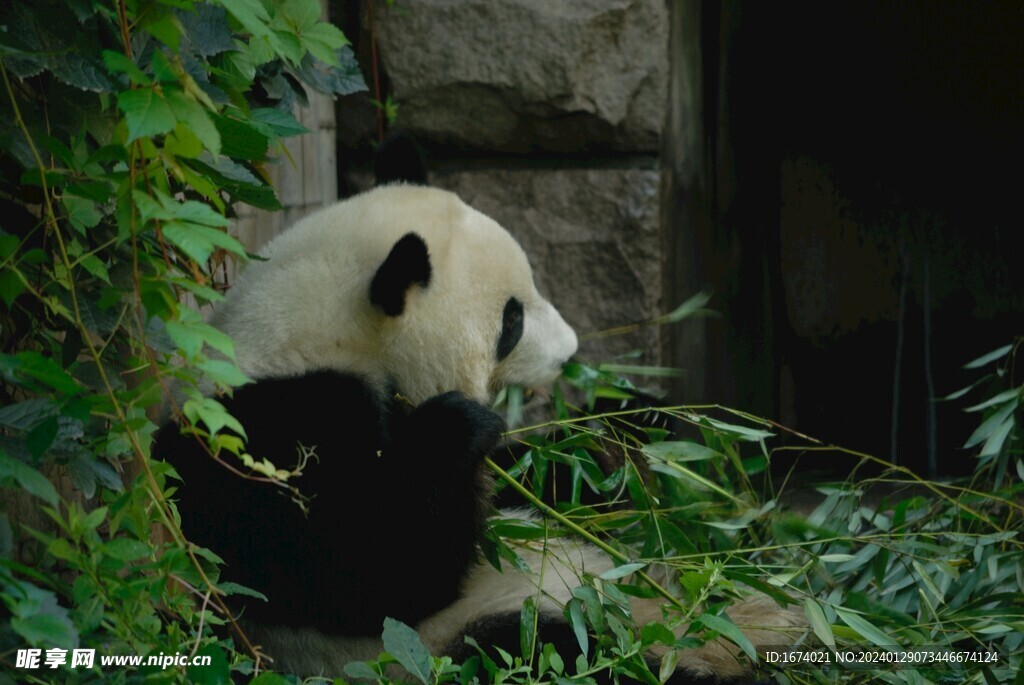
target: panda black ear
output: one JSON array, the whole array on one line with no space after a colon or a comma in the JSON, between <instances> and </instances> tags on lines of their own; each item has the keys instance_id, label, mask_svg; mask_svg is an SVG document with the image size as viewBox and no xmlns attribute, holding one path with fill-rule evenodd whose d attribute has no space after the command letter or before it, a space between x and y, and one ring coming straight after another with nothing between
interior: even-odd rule
<instances>
[{"instance_id":1,"label":"panda black ear","mask_svg":"<svg viewBox=\"0 0 1024 685\"><path fill-rule=\"evenodd\" d=\"M399 129L391 133L379 146L375 154L374 169L377 186L395 183L406 183L414 185L428 185L428 175L423 153L413 137Z\"/></svg>"},{"instance_id":2,"label":"panda black ear","mask_svg":"<svg viewBox=\"0 0 1024 685\"><path fill-rule=\"evenodd\" d=\"M416 283L424 287L428 286L431 276L431 264L426 244L420 236L410 232L397 241L384 261L378 269L371 283L370 294L371 303L381 309L389 316L399 316L404 312L406 292Z\"/></svg>"}]
</instances>

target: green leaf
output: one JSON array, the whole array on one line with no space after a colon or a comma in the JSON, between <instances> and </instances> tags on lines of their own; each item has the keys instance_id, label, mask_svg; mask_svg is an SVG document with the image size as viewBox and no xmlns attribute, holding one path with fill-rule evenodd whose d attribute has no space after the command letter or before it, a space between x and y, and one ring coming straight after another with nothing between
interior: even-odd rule
<instances>
[{"instance_id":1,"label":"green leaf","mask_svg":"<svg viewBox=\"0 0 1024 685\"><path fill-rule=\"evenodd\" d=\"M390 618L385 618L382 637L385 650L390 654L412 675L426 685L431 683L431 660L429 652L423 645L416 631L403 623Z\"/></svg>"},{"instance_id":2,"label":"green leaf","mask_svg":"<svg viewBox=\"0 0 1024 685\"><path fill-rule=\"evenodd\" d=\"M72 621L67 615L41 614L22 618L13 618L10 622L11 628L29 644L35 646L67 649L78 645L78 634Z\"/></svg>"},{"instance_id":3,"label":"green leaf","mask_svg":"<svg viewBox=\"0 0 1024 685\"><path fill-rule=\"evenodd\" d=\"M671 630L663 624L655 622L645 625L641 630L641 640L643 645L651 645L656 643L660 643L667 646L673 646L676 640L675 636Z\"/></svg>"},{"instance_id":4,"label":"green leaf","mask_svg":"<svg viewBox=\"0 0 1024 685\"><path fill-rule=\"evenodd\" d=\"M684 376L684 372L680 369L670 367L646 366L607 363L599 365L600 370L608 373L629 375L628 374L652 377L662 377L667 378Z\"/></svg>"},{"instance_id":5,"label":"green leaf","mask_svg":"<svg viewBox=\"0 0 1024 685\"><path fill-rule=\"evenodd\" d=\"M843 553L839 553L835 554L828 554L819 556L817 560L827 563L835 563L844 562L856 558L854 555Z\"/></svg>"},{"instance_id":6,"label":"green leaf","mask_svg":"<svg viewBox=\"0 0 1024 685\"><path fill-rule=\"evenodd\" d=\"M302 32L316 24L320 16L320 3L316 0L283 0L278 7L273 25L280 28L284 28Z\"/></svg>"},{"instance_id":7,"label":"green leaf","mask_svg":"<svg viewBox=\"0 0 1024 685\"><path fill-rule=\"evenodd\" d=\"M233 582L221 582L216 586L228 596L235 595L247 596L260 599L265 602L269 601L265 594L253 589Z\"/></svg>"},{"instance_id":8,"label":"green leaf","mask_svg":"<svg viewBox=\"0 0 1024 685\"><path fill-rule=\"evenodd\" d=\"M733 621L728 616L718 616L710 614L704 614L697 620L707 627L725 637L741 648L748 656L752 661L757 662L758 659L757 652L752 643Z\"/></svg>"},{"instance_id":9,"label":"green leaf","mask_svg":"<svg viewBox=\"0 0 1024 685\"><path fill-rule=\"evenodd\" d=\"M350 47L346 46L337 51L336 56L341 64L341 68L331 68L308 55L304 58L296 71L301 80L323 94L344 96L363 91L368 89L354 55Z\"/></svg>"},{"instance_id":10,"label":"green leaf","mask_svg":"<svg viewBox=\"0 0 1024 685\"><path fill-rule=\"evenodd\" d=\"M1013 349L1013 345L1009 344L992 351L970 362L963 367L965 369L972 369L979 368L986 365L1007 355Z\"/></svg>"},{"instance_id":11,"label":"green leaf","mask_svg":"<svg viewBox=\"0 0 1024 685\"><path fill-rule=\"evenodd\" d=\"M660 683L667 683L675 673L679 658L679 650L673 649L666 652L662 658L658 678Z\"/></svg>"},{"instance_id":12,"label":"green leaf","mask_svg":"<svg viewBox=\"0 0 1024 685\"><path fill-rule=\"evenodd\" d=\"M144 29L155 38L169 47L172 51L177 52L180 46L180 42L184 29L180 22L174 14L165 10L161 12L152 12L148 13L151 18L143 24ZM162 58L163 53L158 51L154 53L153 67L154 72L159 80L169 80L165 74L161 74L156 64L158 60Z\"/></svg>"},{"instance_id":13,"label":"green leaf","mask_svg":"<svg viewBox=\"0 0 1024 685\"><path fill-rule=\"evenodd\" d=\"M56 361L31 350L19 353L13 357L6 356L0 359L0 372L5 368L20 375L39 382L51 389L66 395L77 395L80 389L77 383L69 374L62 369Z\"/></svg>"},{"instance_id":14,"label":"green leaf","mask_svg":"<svg viewBox=\"0 0 1024 685\"><path fill-rule=\"evenodd\" d=\"M9 308L18 296L25 292L26 287L24 277L12 267L8 265L8 270L0 271L0 297Z\"/></svg>"},{"instance_id":15,"label":"green leaf","mask_svg":"<svg viewBox=\"0 0 1024 685\"><path fill-rule=\"evenodd\" d=\"M62 199L67 215L69 221L80 233L85 234L86 229L94 227L98 225L103 215L97 208L96 203L90 200L72 195L65 195Z\"/></svg>"},{"instance_id":16,"label":"green leaf","mask_svg":"<svg viewBox=\"0 0 1024 685\"><path fill-rule=\"evenodd\" d=\"M1006 440L1014 429L1016 422L1011 415L998 427L997 427L985 442L978 457L987 457L999 454Z\"/></svg>"},{"instance_id":17,"label":"green leaf","mask_svg":"<svg viewBox=\"0 0 1024 685\"><path fill-rule=\"evenodd\" d=\"M257 108L250 111L251 124L269 138L281 138L304 134L310 131L300 123L289 113L281 110L270 108Z\"/></svg>"},{"instance_id":18,"label":"green leaf","mask_svg":"<svg viewBox=\"0 0 1024 685\"><path fill-rule=\"evenodd\" d=\"M774 434L768 431L728 423L708 417L703 417L704 422L717 430L733 435L739 440L752 441L759 441L773 436Z\"/></svg>"},{"instance_id":19,"label":"green leaf","mask_svg":"<svg viewBox=\"0 0 1024 685\"><path fill-rule=\"evenodd\" d=\"M210 325L202 321L196 315L195 320L166 321L166 328L167 332L178 346L184 351L187 357L194 357L198 355L204 343L209 345L229 358L234 358L234 341L227 335Z\"/></svg>"},{"instance_id":20,"label":"green leaf","mask_svg":"<svg viewBox=\"0 0 1024 685\"><path fill-rule=\"evenodd\" d=\"M267 23L271 19L263 5L259 0L216 0L230 12L246 31L257 37L266 37L270 33Z\"/></svg>"},{"instance_id":21,"label":"green leaf","mask_svg":"<svg viewBox=\"0 0 1024 685\"><path fill-rule=\"evenodd\" d=\"M706 304L710 301L711 294L706 292L699 292L689 298L670 313L658 318L658 323L675 323L691 316L709 313L704 308Z\"/></svg>"},{"instance_id":22,"label":"green leaf","mask_svg":"<svg viewBox=\"0 0 1024 685\"><path fill-rule=\"evenodd\" d=\"M0 482L10 479L17 483L19 487L29 494L41 499L53 507L57 507L59 503L58 493L51 482L36 469L11 457L0 448Z\"/></svg>"},{"instance_id":23,"label":"green leaf","mask_svg":"<svg viewBox=\"0 0 1024 685\"><path fill-rule=\"evenodd\" d=\"M94 204L103 204L109 201L111 194L111 188L109 184L99 181L85 181L81 182L68 184L65 189L65 198L70 195L75 196L89 200Z\"/></svg>"},{"instance_id":24,"label":"green leaf","mask_svg":"<svg viewBox=\"0 0 1024 685\"><path fill-rule=\"evenodd\" d=\"M107 555L115 559L126 562L150 556L152 553L152 548L147 544L139 540L128 538L117 538L107 542L103 547Z\"/></svg>"},{"instance_id":25,"label":"green leaf","mask_svg":"<svg viewBox=\"0 0 1024 685\"><path fill-rule=\"evenodd\" d=\"M840 619L860 635L875 645L884 647L891 646L895 643L895 640L887 635L860 615L851 611L835 606L835 610Z\"/></svg>"},{"instance_id":26,"label":"green leaf","mask_svg":"<svg viewBox=\"0 0 1024 685\"><path fill-rule=\"evenodd\" d=\"M50 417L41 422L33 428L25 438L25 445L34 458L38 460L53 444L57 436L59 430L57 417Z\"/></svg>"},{"instance_id":27,"label":"green leaf","mask_svg":"<svg viewBox=\"0 0 1024 685\"><path fill-rule=\"evenodd\" d=\"M108 513L108 507L100 507L90 512L82 521L82 527L87 530L94 530L104 521Z\"/></svg>"},{"instance_id":28,"label":"green leaf","mask_svg":"<svg viewBox=\"0 0 1024 685\"><path fill-rule=\"evenodd\" d=\"M996 412L990 416L974 431L965 444L964 447L969 449L988 439L999 432L1005 430L1004 422L1008 421L1013 422L1012 415L1018 405L1018 400L1014 399L1007 403Z\"/></svg>"},{"instance_id":29,"label":"green leaf","mask_svg":"<svg viewBox=\"0 0 1024 685\"><path fill-rule=\"evenodd\" d=\"M59 408L56 403L48 399L36 398L0 407L0 425L20 431L26 431L30 430L39 423L49 417L59 414Z\"/></svg>"},{"instance_id":30,"label":"green leaf","mask_svg":"<svg viewBox=\"0 0 1024 685\"><path fill-rule=\"evenodd\" d=\"M602 573L599 577L604 580L614 580L622 578L642 569L646 567L647 563L627 563Z\"/></svg>"},{"instance_id":31,"label":"green leaf","mask_svg":"<svg viewBox=\"0 0 1024 685\"><path fill-rule=\"evenodd\" d=\"M221 403L211 397L204 397L198 400L190 400L186 402L183 408L184 413L191 423L195 424L202 423L212 435L226 427L244 437L245 433L241 425L226 409Z\"/></svg>"},{"instance_id":32,"label":"green leaf","mask_svg":"<svg viewBox=\"0 0 1024 685\"><path fill-rule=\"evenodd\" d=\"M590 624L598 634L603 632L606 625L606 619L603 604L602 606L601 598L593 587L587 586L580 586L572 590L573 597L583 602L585 612ZM606 593L610 586L605 586Z\"/></svg>"},{"instance_id":33,"label":"green leaf","mask_svg":"<svg viewBox=\"0 0 1024 685\"><path fill-rule=\"evenodd\" d=\"M494 521L491 527L493 533L506 539L519 540L541 540L551 537L552 533L551 526L543 522L514 519Z\"/></svg>"},{"instance_id":34,"label":"green leaf","mask_svg":"<svg viewBox=\"0 0 1024 685\"><path fill-rule=\"evenodd\" d=\"M579 598L573 598L567 605L570 623L583 657L587 657L589 650L589 638L583 610L583 603Z\"/></svg>"},{"instance_id":35,"label":"green leaf","mask_svg":"<svg viewBox=\"0 0 1024 685\"><path fill-rule=\"evenodd\" d=\"M989 407L1009 401L1020 396L1021 392L1021 388L1014 388L1001 393L980 403L964 409L965 412L973 412L980 411Z\"/></svg>"},{"instance_id":36,"label":"green leaf","mask_svg":"<svg viewBox=\"0 0 1024 685\"><path fill-rule=\"evenodd\" d=\"M303 31L300 39L304 47L320 61L337 68L341 68L341 63L335 52L348 43L348 42L341 30L329 23L321 22Z\"/></svg>"},{"instance_id":37,"label":"green leaf","mask_svg":"<svg viewBox=\"0 0 1024 685\"><path fill-rule=\"evenodd\" d=\"M251 124L229 116L219 115L214 115L213 119L221 139L221 152L225 155L234 159L255 160L261 160L266 157L269 145L269 139Z\"/></svg>"},{"instance_id":38,"label":"green leaf","mask_svg":"<svg viewBox=\"0 0 1024 685\"><path fill-rule=\"evenodd\" d=\"M15 581L5 587L1 586L6 596L5 601L12 617L10 621L11 628L32 646L72 649L79 645L79 635L65 608L59 605L55 594L25 582ZM6 601L9 596L11 602Z\"/></svg>"},{"instance_id":39,"label":"green leaf","mask_svg":"<svg viewBox=\"0 0 1024 685\"><path fill-rule=\"evenodd\" d=\"M676 478L683 479L699 489L716 492L723 497L737 504L742 504L742 500L727 489L710 479L674 461L653 461L650 466L651 470ZM746 527L746 525L730 524L708 520L707 524L727 529L737 529Z\"/></svg>"},{"instance_id":40,"label":"green leaf","mask_svg":"<svg viewBox=\"0 0 1024 685\"><path fill-rule=\"evenodd\" d=\"M112 73L123 73L127 75L133 84L138 85L147 86L151 84L152 80L129 58L122 52L107 50L102 51L102 59L108 70Z\"/></svg>"},{"instance_id":41,"label":"green leaf","mask_svg":"<svg viewBox=\"0 0 1024 685\"><path fill-rule=\"evenodd\" d=\"M195 6L192 11L180 12L178 16L183 27L184 35L191 46L194 53L204 57L210 57L234 49L234 37L228 22L224 8L203 3Z\"/></svg>"},{"instance_id":42,"label":"green leaf","mask_svg":"<svg viewBox=\"0 0 1024 685\"><path fill-rule=\"evenodd\" d=\"M524 601L521 609L520 622L520 652L524 657L528 657L533 651L534 639L536 635L537 621L537 611L533 596L531 596Z\"/></svg>"},{"instance_id":43,"label":"green leaf","mask_svg":"<svg viewBox=\"0 0 1024 685\"><path fill-rule=\"evenodd\" d=\"M90 254L80 258L79 265L92 275L108 284L111 284L109 273L105 264L94 254Z\"/></svg>"},{"instance_id":44,"label":"green leaf","mask_svg":"<svg viewBox=\"0 0 1024 685\"><path fill-rule=\"evenodd\" d=\"M230 664L223 650L216 644L209 644L196 651L196 657L209 657L209 664L189 666L186 671L187 677L186 682L193 683L197 685L230 685L232 681ZM193 663L204 663L206 659L199 661L193 660Z\"/></svg>"},{"instance_id":45,"label":"green leaf","mask_svg":"<svg viewBox=\"0 0 1024 685\"><path fill-rule=\"evenodd\" d=\"M274 50L279 55L291 65L298 65L304 57L306 50L300 40L292 31L278 30L272 30L267 38Z\"/></svg>"},{"instance_id":46,"label":"green leaf","mask_svg":"<svg viewBox=\"0 0 1024 685\"><path fill-rule=\"evenodd\" d=\"M379 681L381 677L379 673L373 669L370 665L365 662L350 662L344 666L344 673L354 679L374 682Z\"/></svg>"},{"instance_id":47,"label":"green leaf","mask_svg":"<svg viewBox=\"0 0 1024 685\"><path fill-rule=\"evenodd\" d=\"M557 652L553 644L547 643L544 647L543 653L550 665L551 669L555 674L560 675L564 672L564 663L561 657ZM468 682L464 680L463 682Z\"/></svg>"},{"instance_id":48,"label":"green leaf","mask_svg":"<svg viewBox=\"0 0 1024 685\"><path fill-rule=\"evenodd\" d=\"M108 77L99 59L92 54L86 54L71 50L65 50L54 57L52 72L63 82L78 89L95 92L109 92L114 89L114 85Z\"/></svg>"},{"instance_id":49,"label":"green leaf","mask_svg":"<svg viewBox=\"0 0 1024 685\"><path fill-rule=\"evenodd\" d=\"M0 259L6 260L9 257L19 248L21 242L17 236L5 233L0 228Z\"/></svg>"},{"instance_id":50,"label":"green leaf","mask_svg":"<svg viewBox=\"0 0 1024 685\"><path fill-rule=\"evenodd\" d=\"M228 219L204 203L193 201L178 202L167 197L167 206L173 206L174 218L181 220L213 227L226 227L229 223Z\"/></svg>"},{"instance_id":51,"label":"green leaf","mask_svg":"<svg viewBox=\"0 0 1024 685\"><path fill-rule=\"evenodd\" d=\"M226 152L222 150L223 155L211 164L212 160L189 160L189 166L193 167L197 175L191 181L194 186L197 181L217 183L216 192L227 192L233 201L246 203L260 209L275 210L282 208L272 188L257 179L241 165L233 162L225 156ZM240 170L246 172L253 182L238 182L235 177Z\"/></svg>"},{"instance_id":52,"label":"green leaf","mask_svg":"<svg viewBox=\"0 0 1024 685\"><path fill-rule=\"evenodd\" d=\"M164 98L159 95L151 87L135 90L125 91L118 94L118 105L125 115L129 134L127 143L142 137L150 137L166 133L173 129L176 122L173 112Z\"/></svg>"},{"instance_id":53,"label":"green leaf","mask_svg":"<svg viewBox=\"0 0 1024 685\"><path fill-rule=\"evenodd\" d=\"M198 364L198 368L202 370L206 376L222 387L239 387L252 381L240 371L235 364L229 361L212 359L208 359Z\"/></svg>"},{"instance_id":54,"label":"green leaf","mask_svg":"<svg viewBox=\"0 0 1024 685\"><path fill-rule=\"evenodd\" d=\"M163 225L163 234L166 239L173 243L192 259L201 264L205 262L218 247L239 255L245 255L244 248L237 240L219 229L188 222L171 221Z\"/></svg>"},{"instance_id":55,"label":"green leaf","mask_svg":"<svg viewBox=\"0 0 1024 685\"><path fill-rule=\"evenodd\" d=\"M642 452L649 457L677 462L684 462L714 460L723 457L720 453L708 447L689 441L667 441L646 445L641 448Z\"/></svg>"},{"instance_id":56,"label":"green leaf","mask_svg":"<svg viewBox=\"0 0 1024 685\"><path fill-rule=\"evenodd\" d=\"M822 643L831 648L835 648L836 644L834 635L821 607L814 598L807 597L804 602L805 615L815 634Z\"/></svg>"},{"instance_id":57,"label":"green leaf","mask_svg":"<svg viewBox=\"0 0 1024 685\"><path fill-rule=\"evenodd\" d=\"M166 93L167 101L177 121L187 127L202 143L204 147L214 155L218 155L221 150L221 140L220 133L209 114L198 101L191 99L179 90L172 90L168 89Z\"/></svg>"},{"instance_id":58,"label":"green leaf","mask_svg":"<svg viewBox=\"0 0 1024 685\"><path fill-rule=\"evenodd\" d=\"M168 134L164 142L164 150L170 155L174 157L195 158L199 157L205 149L202 142L188 127L179 121L172 132Z\"/></svg>"}]
</instances>

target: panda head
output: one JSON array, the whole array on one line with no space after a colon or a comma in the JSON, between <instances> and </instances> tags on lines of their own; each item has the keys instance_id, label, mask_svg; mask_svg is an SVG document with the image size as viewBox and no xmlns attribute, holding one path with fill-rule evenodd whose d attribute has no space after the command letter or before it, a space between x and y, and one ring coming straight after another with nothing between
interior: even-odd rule
<instances>
[{"instance_id":1,"label":"panda head","mask_svg":"<svg viewBox=\"0 0 1024 685\"><path fill-rule=\"evenodd\" d=\"M440 392L457 390L481 402L489 402L498 390L509 385L536 387L550 384L577 347L576 335L553 306L538 293L526 255L511 235L493 220L462 203L453 193L427 187L393 185L380 187L306 217L266 246L262 261L251 263L213 317L213 322L235 338L239 367L252 378L291 376L314 370L331 369L360 375L376 392L395 391L415 405Z\"/></svg>"}]
</instances>

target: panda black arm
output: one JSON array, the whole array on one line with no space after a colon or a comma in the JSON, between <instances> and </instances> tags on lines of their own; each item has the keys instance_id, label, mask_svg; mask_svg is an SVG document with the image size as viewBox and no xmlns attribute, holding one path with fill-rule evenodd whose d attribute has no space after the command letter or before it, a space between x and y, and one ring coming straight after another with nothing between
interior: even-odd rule
<instances>
[{"instance_id":1,"label":"panda black arm","mask_svg":"<svg viewBox=\"0 0 1024 685\"><path fill-rule=\"evenodd\" d=\"M406 592L403 602L409 613L424 617L455 600L468 567L474 562L482 517L490 502L490 484L482 475L482 459L497 446L504 428L504 421L491 410L457 392L448 392L428 399L403 418L392 421L392 439L381 460L391 462L389 490L393 495L389 501L390 514L399 521L402 529L403 558L395 561L406 568L406 585L430 588L430 593Z\"/></svg>"},{"instance_id":2,"label":"panda black arm","mask_svg":"<svg viewBox=\"0 0 1024 685\"><path fill-rule=\"evenodd\" d=\"M482 460L497 446L504 428L503 419L488 408L458 392L448 392L428 399L397 424L391 443L392 456L399 465L396 481L405 488L396 504L431 525L440 526L434 533L443 535L449 540L458 540L458 546L472 551L481 525L478 503L490 501L490 491L482 477ZM446 547L450 550L454 545L449 543Z\"/></svg>"},{"instance_id":3,"label":"panda black arm","mask_svg":"<svg viewBox=\"0 0 1024 685\"><path fill-rule=\"evenodd\" d=\"M187 537L221 555L228 564L223 577L267 593L271 602L252 601L245 606L245 615L266 624L314 626L332 634L378 635L385 615L413 623L456 599L459 583L473 557L477 529L478 467L483 456L497 443L502 426L499 416L456 393L437 396L403 417L395 402L385 403L356 376L331 372L315 372L296 377L262 380L239 389L223 403L246 428L249 452L259 459L267 457L280 468L292 468L297 461L299 444L316 453L293 483L310 499L307 517L281 487L243 480L209 458L193 437L180 435L176 425L165 426L157 436L157 455L172 461L183 479L178 505Z\"/></svg>"}]
</instances>

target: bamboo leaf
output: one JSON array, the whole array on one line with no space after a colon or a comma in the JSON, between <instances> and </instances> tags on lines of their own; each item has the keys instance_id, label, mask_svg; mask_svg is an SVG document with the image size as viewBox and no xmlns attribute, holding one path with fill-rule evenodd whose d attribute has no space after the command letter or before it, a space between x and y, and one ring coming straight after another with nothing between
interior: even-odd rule
<instances>
[{"instance_id":1,"label":"bamboo leaf","mask_svg":"<svg viewBox=\"0 0 1024 685\"><path fill-rule=\"evenodd\" d=\"M980 403L964 409L967 412L973 412L980 411L989 407L1009 401L1020 396L1021 392L1021 388L1014 388L1003 392Z\"/></svg>"},{"instance_id":2,"label":"bamboo leaf","mask_svg":"<svg viewBox=\"0 0 1024 685\"><path fill-rule=\"evenodd\" d=\"M973 447L988 439L999 431L1004 430L1003 423L1009 419L1012 421L1012 415L1018 405L1018 400L1014 399L1007 403L996 412L989 417L974 431L965 444L964 447L968 449Z\"/></svg>"},{"instance_id":3,"label":"bamboo leaf","mask_svg":"<svg viewBox=\"0 0 1024 685\"><path fill-rule=\"evenodd\" d=\"M831 648L835 648L836 644L834 635L821 607L813 598L809 597L804 600L804 605L805 615L815 634L822 643Z\"/></svg>"},{"instance_id":4,"label":"bamboo leaf","mask_svg":"<svg viewBox=\"0 0 1024 685\"><path fill-rule=\"evenodd\" d=\"M698 620L702 624L725 637L741 648L746 655L754 662L758 661L757 651L749 639L729 617L723 615L719 616L710 614L703 614Z\"/></svg>"},{"instance_id":5,"label":"bamboo leaf","mask_svg":"<svg viewBox=\"0 0 1024 685\"><path fill-rule=\"evenodd\" d=\"M851 611L839 607L835 607L836 614L851 628L861 636L877 646L888 647L893 645L896 641L860 615Z\"/></svg>"},{"instance_id":6,"label":"bamboo leaf","mask_svg":"<svg viewBox=\"0 0 1024 685\"><path fill-rule=\"evenodd\" d=\"M979 368L986 365L1007 355L1013 349L1013 345L1009 344L992 351L970 362L963 367L965 369L972 369Z\"/></svg>"}]
</instances>

